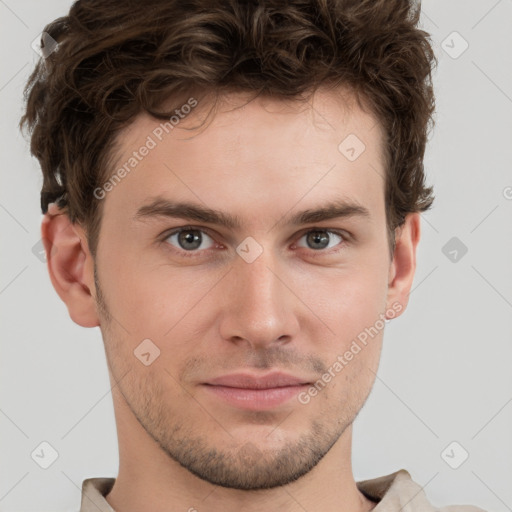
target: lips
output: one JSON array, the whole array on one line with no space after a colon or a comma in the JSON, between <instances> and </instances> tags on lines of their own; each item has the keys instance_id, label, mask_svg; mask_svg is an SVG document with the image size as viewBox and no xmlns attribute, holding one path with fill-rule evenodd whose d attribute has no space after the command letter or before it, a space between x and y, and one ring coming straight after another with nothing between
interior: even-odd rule
<instances>
[{"instance_id":1,"label":"lips","mask_svg":"<svg viewBox=\"0 0 512 512\"><path fill-rule=\"evenodd\" d=\"M307 380L283 373L278 372L261 376L240 373L220 377L212 379L205 383L208 385L220 386L244 389L253 389L257 390L262 389L268 389L311 384Z\"/></svg>"},{"instance_id":2,"label":"lips","mask_svg":"<svg viewBox=\"0 0 512 512\"><path fill-rule=\"evenodd\" d=\"M203 389L212 397L239 409L258 411L273 409L288 403L302 391L312 384L306 379L279 372L259 376L245 373L232 374L212 379L202 384Z\"/></svg>"}]
</instances>

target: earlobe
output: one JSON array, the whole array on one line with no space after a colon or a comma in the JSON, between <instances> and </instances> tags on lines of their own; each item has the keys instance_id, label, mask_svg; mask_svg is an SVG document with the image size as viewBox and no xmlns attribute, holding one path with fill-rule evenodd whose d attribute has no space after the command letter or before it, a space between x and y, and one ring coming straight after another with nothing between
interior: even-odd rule
<instances>
[{"instance_id":1,"label":"earlobe","mask_svg":"<svg viewBox=\"0 0 512 512\"><path fill-rule=\"evenodd\" d=\"M51 281L57 293L67 306L70 317L76 323L84 327L94 327L100 325L96 311L94 295L94 263L88 248L87 241L83 230L78 226L72 224L67 214L52 203L43 219L41 227L41 234L47 257L47 266Z\"/></svg>"},{"instance_id":2,"label":"earlobe","mask_svg":"<svg viewBox=\"0 0 512 512\"><path fill-rule=\"evenodd\" d=\"M410 213L406 217L403 225L396 232L396 245L393 254L393 259L390 266L388 288L387 305L387 309L402 313L405 309L408 303L409 295L414 278L416 267L416 251L420 238L420 215L417 213ZM393 317L399 316L394 313Z\"/></svg>"}]
</instances>

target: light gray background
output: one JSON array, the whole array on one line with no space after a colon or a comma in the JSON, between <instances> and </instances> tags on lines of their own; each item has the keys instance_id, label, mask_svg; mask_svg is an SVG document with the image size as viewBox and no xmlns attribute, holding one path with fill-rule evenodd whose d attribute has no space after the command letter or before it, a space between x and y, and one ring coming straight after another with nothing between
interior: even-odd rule
<instances>
[{"instance_id":1,"label":"light gray background","mask_svg":"<svg viewBox=\"0 0 512 512\"><path fill-rule=\"evenodd\" d=\"M429 181L436 189L435 208L423 216L416 277L407 313L387 325L381 364L373 393L355 423L353 463L356 481L407 468L435 506L466 502L494 511L512 510L512 95L512 0L424 0L421 24L432 36L440 64L435 76L437 99L436 126L425 158ZM16 130L22 110L22 88L37 57L30 44L48 22L68 11L70 0L22 1L0 0L1 40L1 169L0 224L3 238L0 269L1 344L0 461L0 511L78 511L82 480L92 476L117 476L117 440L105 358L99 328L85 329L74 324L50 283L46 267L31 250L40 239L39 193L42 180L37 162L28 155L28 144ZM60 456L46 471L33 462L31 453L43 441L50 442ZM457 469L450 468L440 454L454 440L469 452L469 458ZM469 249L453 263L441 249L454 236ZM470 45L457 59L449 56L460 52L463 42L453 31L457 31ZM451 461L460 457L461 448L454 449Z\"/></svg>"}]
</instances>

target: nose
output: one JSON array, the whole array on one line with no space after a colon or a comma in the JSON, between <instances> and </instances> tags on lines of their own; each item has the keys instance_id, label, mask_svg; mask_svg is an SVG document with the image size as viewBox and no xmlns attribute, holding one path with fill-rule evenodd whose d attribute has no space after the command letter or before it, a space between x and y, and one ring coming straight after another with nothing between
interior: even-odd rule
<instances>
[{"instance_id":1,"label":"nose","mask_svg":"<svg viewBox=\"0 0 512 512\"><path fill-rule=\"evenodd\" d=\"M249 263L240 258L236 258L233 268L223 281L222 295L225 299L222 303L222 309L220 313L220 334L223 339L241 346L246 345L255 350L267 348L276 343L284 344L289 342L295 338L299 330L299 322L297 316L300 302L294 294L290 275L278 264L270 252L264 251L257 259Z\"/></svg>"}]
</instances>

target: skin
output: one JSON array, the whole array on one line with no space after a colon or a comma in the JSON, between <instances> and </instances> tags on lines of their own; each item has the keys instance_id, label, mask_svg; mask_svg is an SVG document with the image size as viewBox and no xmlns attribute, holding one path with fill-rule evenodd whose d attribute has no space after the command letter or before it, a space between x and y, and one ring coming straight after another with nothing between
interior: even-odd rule
<instances>
[{"instance_id":1,"label":"skin","mask_svg":"<svg viewBox=\"0 0 512 512\"><path fill-rule=\"evenodd\" d=\"M109 368L119 443L120 462L118 479L106 499L117 512L186 510L231 511L366 511L376 506L358 490L351 469L352 424L371 391L378 368L384 329L380 330L306 405L295 397L269 410L247 411L221 400L202 384L209 379L244 370L259 375L278 369L315 383L347 351L356 337L380 318L397 316L405 310L416 267L416 249L420 234L419 214L411 212L396 233L396 247L390 258L384 202L383 133L375 118L352 101L349 91L319 90L308 104L259 97L249 102L239 93L226 95L210 126L187 131L179 128L197 126L201 110L180 122L105 198L96 262L89 252L85 230L52 205L42 224L51 281L76 324L86 327L101 326ZM155 196L197 204L238 216L242 225L238 229L182 218L164 217L133 219L137 210ZM286 219L300 211L317 208L341 198L368 208L369 216L349 216L298 225L290 225ZM119 135L118 165L127 160L161 122L142 114ZM199 248L186 250L169 230L192 225L203 238ZM337 148L348 134L356 134L367 147L352 163ZM150 338L161 354L147 367L133 353L142 340ZM235 250L250 235L264 251L249 264ZM314 228L327 238L330 246L318 249L307 235Z\"/></svg>"}]
</instances>

